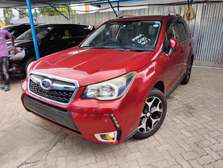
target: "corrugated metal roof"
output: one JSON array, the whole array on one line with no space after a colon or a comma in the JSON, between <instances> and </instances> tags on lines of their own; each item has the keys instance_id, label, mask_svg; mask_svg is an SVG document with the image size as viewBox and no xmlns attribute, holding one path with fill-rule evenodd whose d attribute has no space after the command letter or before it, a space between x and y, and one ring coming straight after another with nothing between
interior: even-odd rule
<instances>
[{"instance_id":1,"label":"corrugated metal roof","mask_svg":"<svg viewBox=\"0 0 223 168\"><path fill-rule=\"evenodd\" d=\"M49 4L69 4L73 3L71 4L84 3L92 3L105 2L104 0L100 1L102 0L31 0L32 5L37 7L38 6L47 6ZM26 4L26 0L0 0L0 6L1 8L12 7L24 6L25 8Z\"/></svg>"},{"instance_id":2,"label":"corrugated metal roof","mask_svg":"<svg viewBox=\"0 0 223 168\"><path fill-rule=\"evenodd\" d=\"M99 4L108 3L108 0L31 0L32 5L35 7L46 6L49 4L57 5L64 4L78 4L82 3L89 4ZM161 4L165 5L166 4L178 4L187 3L187 0L109 0L112 2L118 2L116 1L122 2L126 1L130 3L134 2L141 3L145 5L151 4L150 5ZM26 7L26 0L0 0L0 8L5 8L9 7L13 8L18 7ZM222 0L193 0L193 3L214 2L222 2Z\"/></svg>"},{"instance_id":3,"label":"corrugated metal roof","mask_svg":"<svg viewBox=\"0 0 223 168\"><path fill-rule=\"evenodd\" d=\"M32 5L36 7L44 6L48 6L46 5L50 4L58 5L63 4L78 4L82 3L89 4L99 4L108 3L108 0L31 0ZM26 0L0 0L0 8L15 7L26 7ZM136 0L110 0L111 2L115 2L120 1L118 2L129 1L138 1Z\"/></svg>"}]
</instances>

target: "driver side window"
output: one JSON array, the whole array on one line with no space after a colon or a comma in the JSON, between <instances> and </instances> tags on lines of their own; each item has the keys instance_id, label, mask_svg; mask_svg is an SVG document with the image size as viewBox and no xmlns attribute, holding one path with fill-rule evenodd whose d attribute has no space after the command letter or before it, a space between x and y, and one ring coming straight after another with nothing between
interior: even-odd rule
<instances>
[{"instance_id":1,"label":"driver side window","mask_svg":"<svg viewBox=\"0 0 223 168\"><path fill-rule=\"evenodd\" d=\"M166 53L170 53L169 52L171 48L170 47L170 39L174 37L175 37L174 32L174 25L172 24L170 24L167 28L165 35L165 39L163 47L163 51Z\"/></svg>"}]
</instances>

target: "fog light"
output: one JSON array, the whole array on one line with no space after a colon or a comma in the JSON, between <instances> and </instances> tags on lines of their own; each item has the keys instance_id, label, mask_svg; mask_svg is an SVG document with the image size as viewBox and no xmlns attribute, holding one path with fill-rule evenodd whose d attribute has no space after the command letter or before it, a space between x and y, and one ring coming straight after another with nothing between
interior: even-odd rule
<instances>
[{"instance_id":1,"label":"fog light","mask_svg":"<svg viewBox=\"0 0 223 168\"><path fill-rule=\"evenodd\" d=\"M102 142L115 142L117 139L117 131L112 132L104 133L95 134L95 136L97 139L98 140Z\"/></svg>"}]
</instances>

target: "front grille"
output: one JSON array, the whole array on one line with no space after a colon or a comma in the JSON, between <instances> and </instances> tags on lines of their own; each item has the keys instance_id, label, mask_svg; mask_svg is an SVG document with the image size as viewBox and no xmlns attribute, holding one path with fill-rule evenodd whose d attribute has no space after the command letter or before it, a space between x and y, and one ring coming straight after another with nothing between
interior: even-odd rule
<instances>
[{"instance_id":1,"label":"front grille","mask_svg":"<svg viewBox=\"0 0 223 168\"><path fill-rule=\"evenodd\" d=\"M52 101L64 104L68 104L73 96L77 89L77 88L76 84L72 83L70 83L55 79L44 76L31 74L29 81L29 88L30 92L34 94L43 98L45 98ZM51 81L52 82L50 87L47 89L42 87L41 82L46 79Z\"/></svg>"}]
</instances>

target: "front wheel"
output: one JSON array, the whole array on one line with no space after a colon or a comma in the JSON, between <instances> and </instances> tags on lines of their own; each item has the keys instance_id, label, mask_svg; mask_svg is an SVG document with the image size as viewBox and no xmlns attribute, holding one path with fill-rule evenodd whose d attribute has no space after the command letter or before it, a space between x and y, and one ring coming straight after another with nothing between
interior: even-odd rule
<instances>
[{"instance_id":1,"label":"front wheel","mask_svg":"<svg viewBox=\"0 0 223 168\"><path fill-rule=\"evenodd\" d=\"M142 139L147 138L151 136L157 132L160 128L165 118L167 111L167 104L166 99L164 95L161 91L157 89L153 89L150 94L147 98L145 102L144 108L140 118L140 122L136 133L133 137L136 139Z\"/></svg>"}]
</instances>

